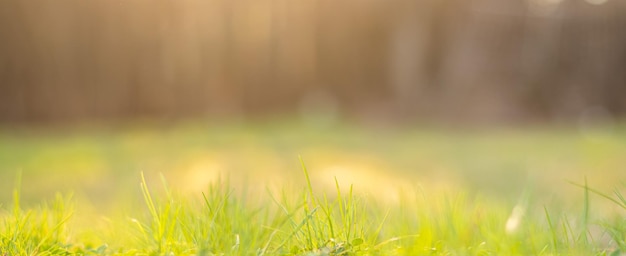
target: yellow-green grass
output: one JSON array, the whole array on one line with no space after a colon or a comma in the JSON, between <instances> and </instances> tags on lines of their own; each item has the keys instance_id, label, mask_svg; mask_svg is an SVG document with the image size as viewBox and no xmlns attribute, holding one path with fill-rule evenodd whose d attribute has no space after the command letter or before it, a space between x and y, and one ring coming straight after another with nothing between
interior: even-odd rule
<instances>
[{"instance_id":1,"label":"yellow-green grass","mask_svg":"<svg viewBox=\"0 0 626 256\"><path fill-rule=\"evenodd\" d=\"M424 255L618 255L626 250L626 203L621 197L626 174L626 130L619 126L582 130L565 127L460 131L405 127L363 128L345 124L324 128L303 126L290 121L252 124L209 125L197 123L158 128L152 126L43 132L39 130L4 130L0 136L0 255L62 254L113 255Z\"/></svg>"}]
</instances>

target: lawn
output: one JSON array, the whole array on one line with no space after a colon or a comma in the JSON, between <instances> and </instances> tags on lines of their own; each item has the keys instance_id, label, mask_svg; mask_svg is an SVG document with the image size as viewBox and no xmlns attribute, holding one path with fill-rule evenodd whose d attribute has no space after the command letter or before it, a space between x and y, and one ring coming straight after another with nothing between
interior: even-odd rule
<instances>
[{"instance_id":1,"label":"lawn","mask_svg":"<svg viewBox=\"0 0 626 256\"><path fill-rule=\"evenodd\" d=\"M0 137L0 255L385 255L623 255L626 251L626 201L622 196L626 188L626 126L584 128L569 126L507 128L444 129L425 126L368 127L345 123L321 127L309 126L290 121L267 122L225 123L188 122L172 125L140 124L109 127L1 129Z\"/></svg>"}]
</instances>

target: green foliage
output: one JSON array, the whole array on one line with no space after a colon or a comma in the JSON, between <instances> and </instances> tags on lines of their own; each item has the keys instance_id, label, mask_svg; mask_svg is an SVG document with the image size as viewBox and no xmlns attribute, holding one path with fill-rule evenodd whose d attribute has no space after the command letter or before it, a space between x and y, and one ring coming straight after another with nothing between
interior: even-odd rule
<instances>
[{"instance_id":1,"label":"green foliage","mask_svg":"<svg viewBox=\"0 0 626 256\"><path fill-rule=\"evenodd\" d=\"M511 207L457 193L429 193L423 190L403 191L398 204L388 204L363 196L355 195L354 190L341 191L339 181L335 179L336 192L330 195L316 192L308 170L301 160L306 187L300 191L283 190L279 193L269 191L260 201L250 201L245 193L238 192L221 179L209 185L205 191L196 197L185 196L173 192L162 177L163 190L152 189L142 173L140 187L145 204L134 209L134 215L126 219L113 219L109 231L92 227L96 232L117 234L126 242L122 244L93 242L80 235L71 224L71 218L89 218L89 216L77 216L71 204L72 198L58 195L50 202L25 211L20 204L19 182L14 194L13 203L9 209L2 208L0 219L0 255L425 255L620 255L626 252L626 221L622 214L611 220L593 220L592 195L598 195L626 211L624 195L616 188L611 195L583 184L572 183L582 189L582 211L580 215L572 215L567 212L556 213L547 205L540 211L531 210L533 202L525 195L510 213ZM591 232L599 227L602 232ZM508 225L514 220L517 225Z\"/></svg>"},{"instance_id":2,"label":"green foliage","mask_svg":"<svg viewBox=\"0 0 626 256\"><path fill-rule=\"evenodd\" d=\"M273 197L277 206L281 209L288 224L287 232L281 232L277 238L283 241L275 247L265 248L262 253L289 255L293 254L316 255L346 255L358 253L364 253L372 250L371 246L375 243L375 239L364 240L366 234L371 228L368 224L367 216L363 216L366 211L354 196L351 187L347 196L343 196L337 180L335 180L336 188L336 198L330 200L325 193L321 198L315 195L310 177L304 162L300 159L307 183L306 193L301 196L302 201L290 208ZM283 202L291 198L282 198Z\"/></svg>"},{"instance_id":3,"label":"green foliage","mask_svg":"<svg viewBox=\"0 0 626 256\"><path fill-rule=\"evenodd\" d=\"M69 243L67 228L67 222L72 215L71 206L68 205L69 199L57 194L51 204L46 203L37 209L29 210L23 210L20 205L19 177L18 179L18 185L14 191L13 196L13 206L11 210L0 213L2 217L0 224L0 255L67 255L72 253L72 247Z\"/></svg>"}]
</instances>

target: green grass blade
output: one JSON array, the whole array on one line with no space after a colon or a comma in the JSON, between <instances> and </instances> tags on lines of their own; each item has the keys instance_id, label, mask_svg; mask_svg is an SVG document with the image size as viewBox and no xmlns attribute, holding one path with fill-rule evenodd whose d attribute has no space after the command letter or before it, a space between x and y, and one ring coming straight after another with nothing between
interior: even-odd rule
<instances>
[{"instance_id":1,"label":"green grass blade","mask_svg":"<svg viewBox=\"0 0 626 256\"><path fill-rule=\"evenodd\" d=\"M301 230L304 225L306 225L316 212L318 208L314 208L310 213L306 215L305 219L301 221L298 225L290 234L276 249L277 250L282 248Z\"/></svg>"},{"instance_id":2,"label":"green grass blade","mask_svg":"<svg viewBox=\"0 0 626 256\"><path fill-rule=\"evenodd\" d=\"M585 185L581 185L573 182L568 182L573 185L587 190L593 192L593 193L602 197L608 200L609 200L622 208L626 210L626 202L624 203L623 203L600 191L592 188Z\"/></svg>"},{"instance_id":3,"label":"green grass blade","mask_svg":"<svg viewBox=\"0 0 626 256\"><path fill-rule=\"evenodd\" d=\"M553 247L555 252L558 251L558 239L556 231L556 229L554 226L549 213L546 207L544 205L544 211L548 224L548 226L551 232L552 236Z\"/></svg>"},{"instance_id":4,"label":"green grass blade","mask_svg":"<svg viewBox=\"0 0 626 256\"><path fill-rule=\"evenodd\" d=\"M312 186L309 174L305 164L301 156L299 156L299 160L301 164L301 167L305 175L306 180L307 182L307 186L309 194L309 200L315 200L314 199L314 198ZM312 201L311 201L311 203L315 203Z\"/></svg>"}]
</instances>

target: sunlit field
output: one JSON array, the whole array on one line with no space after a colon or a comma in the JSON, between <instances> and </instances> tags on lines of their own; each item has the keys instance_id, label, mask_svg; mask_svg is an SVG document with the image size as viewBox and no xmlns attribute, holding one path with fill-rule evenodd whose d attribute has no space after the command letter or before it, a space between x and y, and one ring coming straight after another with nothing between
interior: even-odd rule
<instances>
[{"instance_id":1,"label":"sunlit field","mask_svg":"<svg viewBox=\"0 0 626 256\"><path fill-rule=\"evenodd\" d=\"M620 125L589 127L569 126L465 129L410 126L371 127L346 123L313 127L290 121L209 124L205 121L171 125L138 124L109 127L14 129L5 128L0 131L0 255L405 255L623 255L626 251L626 200L622 196L626 190L626 127Z\"/></svg>"}]
</instances>

